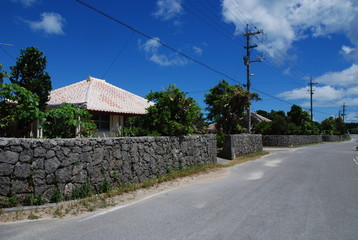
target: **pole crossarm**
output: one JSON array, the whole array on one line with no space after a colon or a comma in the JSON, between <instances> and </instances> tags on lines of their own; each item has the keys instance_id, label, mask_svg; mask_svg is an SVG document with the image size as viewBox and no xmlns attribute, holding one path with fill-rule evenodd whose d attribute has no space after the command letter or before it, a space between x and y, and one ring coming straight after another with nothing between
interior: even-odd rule
<instances>
[{"instance_id":1,"label":"pole crossarm","mask_svg":"<svg viewBox=\"0 0 358 240\"><path fill-rule=\"evenodd\" d=\"M250 63L256 62L260 62L264 61L260 58L257 58L257 60L251 60L250 54L251 56L250 50L259 46L256 44L251 45L250 42L250 37L258 34L262 34L263 32L263 30L259 30L255 32L249 32L249 28L247 23L246 29L246 33L245 33L242 35L246 37L246 46L243 47L246 49L246 56L243 57L244 63L244 64L247 68L247 85L246 83L247 90L250 94L251 78L252 74L250 72ZM251 103L249 99L249 105L247 111L248 121L247 132L250 133L251 133L251 111L250 107Z\"/></svg>"}]
</instances>

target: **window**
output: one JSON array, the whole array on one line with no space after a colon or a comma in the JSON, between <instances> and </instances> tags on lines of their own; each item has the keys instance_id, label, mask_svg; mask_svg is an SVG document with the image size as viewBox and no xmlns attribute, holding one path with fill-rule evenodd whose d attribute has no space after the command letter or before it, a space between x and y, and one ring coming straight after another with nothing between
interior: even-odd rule
<instances>
[{"instance_id":1,"label":"window","mask_svg":"<svg viewBox=\"0 0 358 240\"><path fill-rule=\"evenodd\" d=\"M109 131L110 129L110 115L108 114L93 114L93 120L96 125L98 130L103 131Z\"/></svg>"}]
</instances>

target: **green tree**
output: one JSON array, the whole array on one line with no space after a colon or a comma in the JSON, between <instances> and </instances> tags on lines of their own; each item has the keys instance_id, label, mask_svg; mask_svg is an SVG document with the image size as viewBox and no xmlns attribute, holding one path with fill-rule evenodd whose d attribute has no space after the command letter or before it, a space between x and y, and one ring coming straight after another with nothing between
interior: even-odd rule
<instances>
[{"instance_id":1,"label":"green tree","mask_svg":"<svg viewBox=\"0 0 358 240\"><path fill-rule=\"evenodd\" d=\"M3 83L4 78L8 76L7 73L2 70L3 66L4 65L0 64L0 83Z\"/></svg>"},{"instance_id":2,"label":"green tree","mask_svg":"<svg viewBox=\"0 0 358 240\"><path fill-rule=\"evenodd\" d=\"M333 117L330 117L322 121L320 125L321 131L322 134L333 135L342 135L347 133L347 127L345 123L343 122L342 118L338 118L334 119Z\"/></svg>"},{"instance_id":3,"label":"green tree","mask_svg":"<svg viewBox=\"0 0 358 240\"><path fill-rule=\"evenodd\" d=\"M35 94L39 97L39 108L43 111L45 110L47 101L49 100L49 93L52 88L52 85L49 74L45 70L47 62L45 56L43 56L43 52L39 51L37 47L30 47L25 50L20 49L20 57L17 58L17 61L15 66L10 67L11 71L10 78L11 83L16 84L20 86L25 88Z\"/></svg>"},{"instance_id":4,"label":"green tree","mask_svg":"<svg viewBox=\"0 0 358 240\"><path fill-rule=\"evenodd\" d=\"M262 122L258 123L255 127L255 133L266 135L316 135L320 133L318 128L319 124L311 121L308 113L302 110L302 108L296 105L292 105L291 110L286 115L284 111L275 111L273 110L269 113L262 111L258 111L259 114L264 116L271 120L271 122Z\"/></svg>"},{"instance_id":5,"label":"green tree","mask_svg":"<svg viewBox=\"0 0 358 240\"><path fill-rule=\"evenodd\" d=\"M0 98L2 101L0 105L0 121L1 135L4 136L5 135L9 137L15 135L11 135L8 131L15 123L21 122L25 130L25 132L27 135L30 128L29 126L32 121L43 118L43 112L38 108L39 104L39 100L38 96L32 93L24 88L14 84L10 84L0 83Z\"/></svg>"},{"instance_id":6,"label":"green tree","mask_svg":"<svg viewBox=\"0 0 358 240\"><path fill-rule=\"evenodd\" d=\"M257 133L265 135L286 135L288 131L288 126L287 117L284 111L276 111L272 110L270 113L266 113L262 111L257 111L260 115L263 113L265 117L266 117L272 121L270 122L262 122L258 123L255 127L255 133Z\"/></svg>"},{"instance_id":7,"label":"green tree","mask_svg":"<svg viewBox=\"0 0 358 240\"><path fill-rule=\"evenodd\" d=\"M63 103L60 108L54 108L47 112L43 124L44 136L51 138L71 138L80 136L83 137L88 137L93 135L96 128L96 126L91 119L91 115L86 109L82 109L72 104L67 103ZM76 132L76 128L80 127L80 131Z\"/></svg>"},{"instance_id":8,"label":"green tree","mask_svg":"<svg viewBox=\"0 0 358 240\"><path fill-rule=\"evenodd\" d=\"M149 93L146 98L155 104L147 108L147 114L136 119L143 130L136 133L140 135L151 135L174 136L192 134L200 130L200 127L204 125L201 122L203 118L200 107L197 104L194 99L186 96L187 95L174 85L169 85L168 88L162 91Z\"/></svg>"},{"instance_id":9,"label":"green tree","mask_svg":"<svg viewBox=\"0 0 358 240\"><path fill-rule=\"evenodd\" d=\"M319 134L319 130L318 129L314 123L310 118L309 113L303 110L300 106L294 105L290 108L292 109L287 113L288 117L289 126L288 127L288 134L295 135L310 135Z\"/></svg>"},{"instance_id":10,"label":"green tree","mask_svg":"<svg viewBox=\"0 0 358 240\"><path fill-rule=\"evenodd\" d=\"M210 89L210 93L205 95L205 103L209 106L205 109L208 111L207 119L211 121L216 122L219 133L230 134L241 133L245 114L244 115L244 111L248 108L251 100L259 100L258 94L254 93L250 93L238 85L229 85L228 81L223 80L219 82L219 84Z\"/></svg>"}]
</instances>

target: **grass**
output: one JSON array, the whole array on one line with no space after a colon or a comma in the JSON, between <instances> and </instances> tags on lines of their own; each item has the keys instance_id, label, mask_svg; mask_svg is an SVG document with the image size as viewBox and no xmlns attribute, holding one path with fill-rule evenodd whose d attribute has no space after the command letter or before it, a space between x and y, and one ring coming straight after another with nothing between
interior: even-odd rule
<instances>
[{"instance_id":1,"label":"grass","mask_svg":"<svg viewBox=\"0 0 358 240\"><path fill-rule=\"evenodd\" d=\"M27 219L32 220L40 219L38 218L40 217L36 215L31 212L28 216Z\"/></svg>"}]
</instances>

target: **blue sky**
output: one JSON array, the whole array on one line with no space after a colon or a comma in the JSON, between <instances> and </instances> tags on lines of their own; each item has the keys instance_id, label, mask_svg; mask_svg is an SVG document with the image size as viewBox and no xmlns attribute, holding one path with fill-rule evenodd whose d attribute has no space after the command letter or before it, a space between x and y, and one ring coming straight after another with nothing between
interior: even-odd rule
<instances>
[{"instance_id":1,"label":"blue sky","mask_svg":"<svg viewBox=\"0 0 358 240\"><path fill-rule=\"evenodd\" d=\"M143 97L151 91L159 91L171 84L175 84L198 102L201 107L205 109L204 95L223 78L233 84L246 84L246 69L243 62L245 40L243 34L247 23L252 31L262 30L266 34L251 38L258 47L252 51L252 58L258 56L263 57L264 62L251 64L253 91L258 91L262 101L253 103L252 110L281 110L288 111L291 107L290 103L299 105L308 111L309 103L308 81L311 75L315 83L313 99L314 119L318 121L336 115L345 101L347 122L358 122L358 27L358 0L198 0L194 1L184 0L108 0L104 1L86 0L88 4L92 5L115 18L226 75L229 79L166 48L153 39L149 39L86 7L74 0L61 1L57 0L0 0L1 11L0 20L1 29L0 42L14 46L0 45L0 61L6 70L15 64L14 58L18 57L21 49L31 46L37 46L47 57L47 69L55 89L83 80L90 76L104 79L108 82Z\"/></svg>"}]
</instances>

